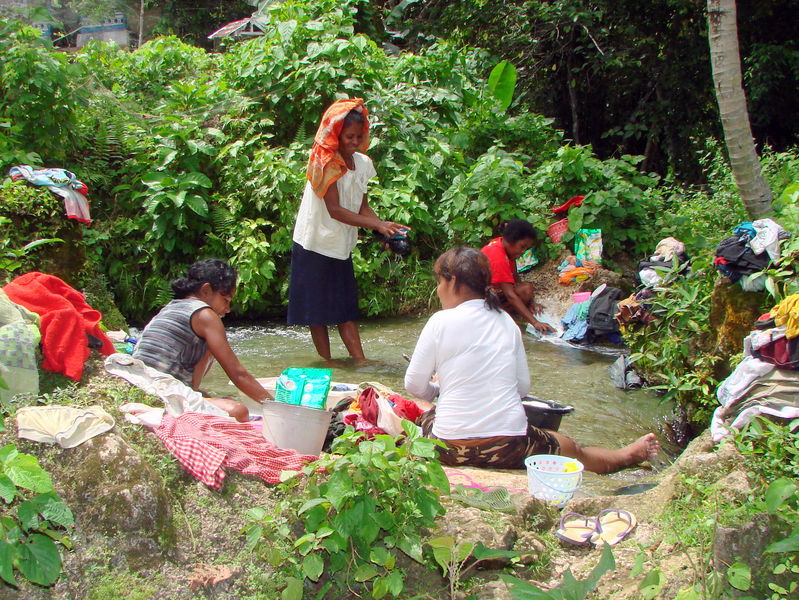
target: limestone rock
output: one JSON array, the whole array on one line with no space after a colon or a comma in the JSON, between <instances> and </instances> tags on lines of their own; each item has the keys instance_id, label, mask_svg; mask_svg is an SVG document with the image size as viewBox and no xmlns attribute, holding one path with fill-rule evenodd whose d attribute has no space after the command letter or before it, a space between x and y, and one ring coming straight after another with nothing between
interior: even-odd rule
<instances>
[{"instance_id":1,"label":"limestone rock","mask_svg":"<svg viewBox=\"0 0 799 600\"><path fill-rule=\"evenodd\" d=\"M76 525L88 539L94 536L115 538L117 543L115 549L118 553L117 561L131 568L154 566L162 562L175 535L172 525L172 509L162 478L120 435L109 433L94 438L62 455L62 464L55 475L58 489L68 505L81 508L75 511Z\"/></svg>"}]
</instances>

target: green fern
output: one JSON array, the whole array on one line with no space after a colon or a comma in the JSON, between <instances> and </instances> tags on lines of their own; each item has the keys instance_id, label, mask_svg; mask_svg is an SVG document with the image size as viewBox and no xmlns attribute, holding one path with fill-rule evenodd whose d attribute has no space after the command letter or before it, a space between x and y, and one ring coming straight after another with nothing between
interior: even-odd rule
<instances>
[{"instance_id":1,"label":"green fern","mask_svg":"<svg viewBox=\"0 0 799 600\"><path fill-rule=\"evenodd\" d=\"M210 212L210 216L212 227L212 231L217 235L223 237L227 236L231 234L236 223L234 216L227 207L220 205L212 205Z\"/></svg>"}]
</instances>

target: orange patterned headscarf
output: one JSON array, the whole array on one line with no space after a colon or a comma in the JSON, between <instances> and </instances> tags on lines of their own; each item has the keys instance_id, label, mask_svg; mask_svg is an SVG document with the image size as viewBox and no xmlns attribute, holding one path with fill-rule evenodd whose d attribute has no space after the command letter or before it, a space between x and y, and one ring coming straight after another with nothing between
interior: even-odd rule
<instances>
[{"instance_id":1,"label":"orange patterned headscarf","mask_svg":"<svg viewBox=\"0 0 799 600\"><path fill-rule=\"evenodd\" d=\"M362 99L358 98L337 100L325 111L315 137L311 151L307 168L307 178L317 196L323 197L330 185L342 176L347 170L345 162L338 150L340 133L343 127L344 119L351 110L357 110L364 118L364 135L362 144L359 150L365 152L369 144L369 131L368 112Z\"/></svg>"}]
</instances>

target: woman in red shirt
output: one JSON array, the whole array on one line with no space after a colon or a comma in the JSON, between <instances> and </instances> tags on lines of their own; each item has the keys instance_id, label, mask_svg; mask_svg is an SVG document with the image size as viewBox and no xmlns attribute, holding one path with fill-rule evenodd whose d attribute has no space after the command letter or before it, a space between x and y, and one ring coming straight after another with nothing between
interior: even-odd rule
<instances>
[{"instance_id":1,"label":"woman in red shirt","mask_svg":"<svg viewBox=\"0 0 799 600\"><path fill-rule=\"evenodd\" d=\"M499 225L501 236L494 239L480 250L488 257L491 266L492 284L499 294L502 301L503 308L512 315L517 314L541 333L550 333L554 331L552 327L537 320L534 315L541 312L542 307L533 301L534 289L530 282L519 282L516 267L516 259L532 246L537 236L537 231L527 220L515 219Z\"/></svg>"}]
</instances>

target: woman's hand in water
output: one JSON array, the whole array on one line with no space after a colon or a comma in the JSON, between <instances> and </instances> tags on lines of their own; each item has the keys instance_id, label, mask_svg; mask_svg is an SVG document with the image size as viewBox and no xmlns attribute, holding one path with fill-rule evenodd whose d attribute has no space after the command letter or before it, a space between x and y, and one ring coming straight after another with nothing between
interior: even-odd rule
<instances>
[{"instance_id":1,"label":"woman's hand in water","mask_svg":"<svg viewBox=\"0 0 799 600\"><path fill-rule=\"evenodd\" d=\"M547 324L541 322L537 320L533 320L531 324L537 331L545 334L549 333L553 333L555 332L554 328Z\"/></svg>"}]
</instances>

